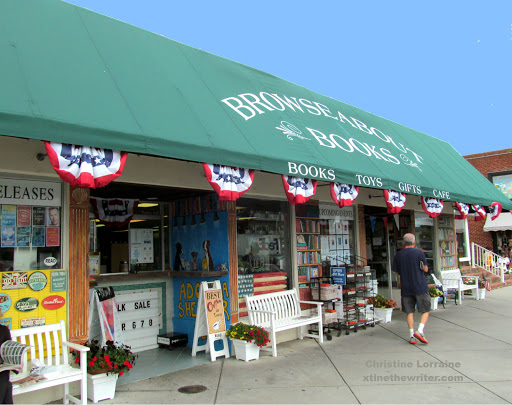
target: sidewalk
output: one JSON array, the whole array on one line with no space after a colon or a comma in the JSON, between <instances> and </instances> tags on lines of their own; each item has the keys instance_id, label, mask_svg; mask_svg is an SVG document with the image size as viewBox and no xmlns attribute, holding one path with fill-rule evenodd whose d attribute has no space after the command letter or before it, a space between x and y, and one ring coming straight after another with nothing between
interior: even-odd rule
<instances>
[{"instance_id":1,"label":"sidewalk","mask_svg":"<svg viewBox=\"0 0 512 405\"><path fill-rule=\"evenodd\" d=\"M407 341L408 331L404 314L394 311L392 322L332 339L321 345L310 338L278 344L278 357L274 358L267 352L262 352L259 360L247 363L229 358L149 379L118 386L115 399L100 404L146 403L221 404L263 404L282 403L299 404L332 403L362 404L373 403L441 403L445 404L466 403L512 403L512 288L502 288L487 293L486 300L478 301L468 298L456 307L452 300L443 308L433 311L425 330L429 344L410 345ZM202 384L207 390L196 394L178 393L179 387Z\"/></svg>"}]
</instances>

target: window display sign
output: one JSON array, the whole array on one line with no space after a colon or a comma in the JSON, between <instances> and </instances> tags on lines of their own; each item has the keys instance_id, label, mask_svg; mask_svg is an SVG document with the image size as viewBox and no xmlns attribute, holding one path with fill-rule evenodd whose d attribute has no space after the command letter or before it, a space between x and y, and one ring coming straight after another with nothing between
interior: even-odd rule
<instances>
[{"instance_id":1,"label":"window display sign","mask_svg":"<svg viewBox=\"0 0 512 405\"><path fill-rule=\"evenodd\" d=\"M57 270L48 270L26 271L2 273L2 284L3 290L0 296L0 308L4 314L4 319L11 318L11 329L17 329L23 327L46 324L57 323L61 320L67 320L67 271L63 269ZM56 292L52 291L51 286L54 282L52 273L57 273L60 277L61 281L60 285L65 287L60 291ZM5 285L13 286L15 282L16 288L4 289ZM46 310L45 306L51 308ZM52 280L51 284L48 280Z\"/></svg>"},{"instance_id":2,"label":"window display sign","mask_svg":"<svg viewBox=\"0 0 512 405\"><path fill-rule=\"evenodd\" d=\"M33 273L32 273L28 279L28 284L31 289L35 291L40 291L46 287L47 283L47 277L44 273L37 271Z\"/></svg>"},{"instance_id":3,"label":"window display sign","mask_svg":"<svg viewBox=\"0 0 512 405\"><path fill-rule=\"evenodd\" d=\"M61 206L61 183L38 181L32 181L20 179L4 179L0 178L0 204L11 204L37 206Z\"/></svg>"},{"instance_id":4,"label":"window display sign","mask_svg":"<svg viewBox=\"0 0 512 405\"><path fill-rule=\"evenodd\" d=\"M154 263L153 235L153 229L130 229L130 242L131 260L131 264L146 263Z\"/></svg>"},{"instance_id":5,"label":"window display sign","mask_svg":"<svg viewBox=\"0 0 512 405\"><path fill-rule=\"evenodd\" d=\"M2 273L2 290L17 289L25 289L27 286L28 277L27 279L27 272L11 272L7 273Z\"/></svg>"},{"instance_id":6,"label":"window display sign","mask_svg":"<svg viewBox=\"0 0 512 405\"><path fill-rule=\"evenodd\" d=\"M51 271L51 292L57 292L66 291L67 289L67 271L65 270L53 270L55 271Z\"/></svg>"}]
</instances>

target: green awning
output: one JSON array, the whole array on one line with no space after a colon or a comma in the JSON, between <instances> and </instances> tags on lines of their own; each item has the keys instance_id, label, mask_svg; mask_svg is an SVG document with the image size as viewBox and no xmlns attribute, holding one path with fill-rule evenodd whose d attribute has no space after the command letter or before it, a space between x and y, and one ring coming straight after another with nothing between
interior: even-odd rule
<instances>
[{"instance_id":1,"label":"green awning","mask_svg":"<svg viewBox=\"0 0 512 405\"><path fill-rule=\"evenodd\" d=\"M505 209L512 209L512 203L472 166L449 144L258 70L199 50L79 7L57 0L0 1L0 134L4 135L124 150L130 152L201 162L215 163L256 169L281 174L289 174L328 181L337 181L374 188L402 190L407 193L488 206L495 201L500 201Z\"/></svg>"}]
</instances>

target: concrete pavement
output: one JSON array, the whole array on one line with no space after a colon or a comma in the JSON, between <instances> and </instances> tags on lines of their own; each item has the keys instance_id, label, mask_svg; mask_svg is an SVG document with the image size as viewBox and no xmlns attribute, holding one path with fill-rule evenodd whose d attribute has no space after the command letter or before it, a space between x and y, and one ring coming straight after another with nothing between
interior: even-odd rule
<instances>
[{"instance_id":1,"label":"concrete pavement","mask_svg":"<svg viewBox=\"0 0 512 405\"><path fill-rule=\"evenodd\" d=\"M278 357L274 358L267 352L262 352L259 360L247 363L229 358L149 379L118 386L115 398L101 404L148 403L213 404L262 404L285 403L304 404L327 403L367 404L372 403L432 403L445 404L468 403L512 403L512 287L489 291L485 300L479 302L467 297L458 307L451 300L442 308L432 312L425 331L429 344L409 345L408 332L404 314L394 311L392 322L332 339L321 345L310 338L278 344ZM207 388L204 392L193 394L179 393L178 388L192 385L202 385Z\"/></svg>"}]
</instances>

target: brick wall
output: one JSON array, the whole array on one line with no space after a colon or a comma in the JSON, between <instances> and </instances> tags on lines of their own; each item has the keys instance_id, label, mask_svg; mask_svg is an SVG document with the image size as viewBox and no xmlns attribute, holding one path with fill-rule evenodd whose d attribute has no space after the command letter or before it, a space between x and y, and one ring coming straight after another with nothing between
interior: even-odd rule
<instances>
[{"instance_id":1,"label":"brick wall","mask_svg":"<svg viewBox=\"0 0 512 405\"><path fill-rule=\"evenodd\" d=\"M489 173L512 171L512 149L501 150L464 156L479 172L487 178ZM491 232L484 232L483 229L485 221L475 221L474 218L468 218L468 225L470 236L470 242L473 242L486 248L492 247L493 245ZM497 249L495 245L493 249Z\"/></svg>"}]
</instances>

